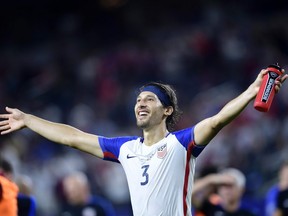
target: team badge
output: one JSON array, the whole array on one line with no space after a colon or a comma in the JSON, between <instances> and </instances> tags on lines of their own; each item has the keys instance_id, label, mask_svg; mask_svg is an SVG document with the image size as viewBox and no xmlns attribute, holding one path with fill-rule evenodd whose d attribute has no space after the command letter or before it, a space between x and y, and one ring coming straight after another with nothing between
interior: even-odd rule
<instances>
[{"instance_id":1,"label":"team badge","mask_svg":"<svg viewBox=\"0 0 288 216\"><path fill-rule=\"evenodd\" d=\"M166 156L167 152L167 144L166 143L158 148L157 149L157 157L161 159L162 159Z\"/></svg>"}]
</instances>

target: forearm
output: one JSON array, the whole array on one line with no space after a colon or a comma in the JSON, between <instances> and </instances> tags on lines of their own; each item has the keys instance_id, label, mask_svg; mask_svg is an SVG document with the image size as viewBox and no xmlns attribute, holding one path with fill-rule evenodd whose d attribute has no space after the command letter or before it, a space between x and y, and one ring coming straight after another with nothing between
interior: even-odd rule
<instances>
[{"instance_id":1,"label":"forearm","mask_svg":"<svg viewBox=\"0 0 288 216\"><path fill-rule=\"evenodd\" d=\"M101 158L104 157L98 141L98 136L86 133L71 126L64 124L57 123L49 121L43 119L30 114L25 114L23 119L25 127L30 129L40 135L53 142L69 146L80 150L97 156Z\"/></svg>"},{"instance_id":2,"label":"forearm","mask_svg":"<svg viewBox=\"0 0 288 216\"><path fill-rule=\"evenodd\" d=\"M24 114L24 119L23 117L24 125L24 126L30 129L40 135L52 141L57 143L71 146L73 143L71 137L72 137L78 133L79 133L79 130L68 125L57 123L52 122L35 116L30 114Z\"/></svg>"},{"instance_id":3,"label":"forearm","mask_svg":"<svg viewBox=\"0 0 288 216\"><path fill-rule=\"evenodd\" d=\"M213 127L217 130L218 129L219 130L236 118L247 106L256 96L257 92L253 86L252 84L249 88L237 97L225 105L218 114L213 117L214 125Z\"/></svg>"},{"instance_id":4,"label":"forearm","mask_svg":"<svg viewBox=\"0 0 288 216\"><path fill-rule=\"evenodd\" d=\"M53 142L69 146L86 152L94 155L98 157L103 158L103 153L99 143L99 140L97 135L86 133L82 131L68 125L64 124L57 123L42 119L33 115L25 113L17 109L13 108L6 107L7 114L0 114L0 127L1 135L7 134L20 129L26 127L46 138Z\"/></svg>"},{"instance_id":5,"label":"forearm","mask_svg":"<svg viewBox=\"0 0 288 216\"><path fill-rule=\"evenodd\" d=\"M255 85L254 82L253 84L249 86L249 88L237 97L229 102L222 108L220 112L215 115L200 122L195 126L194 132L195 136L194 136L196 144L199 145L205 145L209 143L216 135L222 128L228 124L238 116L243 110L256 96L258 89Z\"/></svg>"}]
</instances>

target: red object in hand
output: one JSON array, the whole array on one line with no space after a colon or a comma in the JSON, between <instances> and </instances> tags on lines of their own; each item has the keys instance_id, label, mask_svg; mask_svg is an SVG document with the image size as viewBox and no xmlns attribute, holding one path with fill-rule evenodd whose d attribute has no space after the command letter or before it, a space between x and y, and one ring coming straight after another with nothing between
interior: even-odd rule
<instances>
[{"instance_id":1,"label":"red object in hand","mask_svg":"<svg viewBox=\"0 0 288 216\"><path fill-rule=\"evenodd\" d=\"M268 69L268 73L264 75L263 80L260 87L259 91L254 102L254 108L259 111L264 112L270 111L269 110L271 105L275 94L275 81L278 77L282 75L283 72L282 71L281 67L277 64L269 65L267 69Z\"/></svg>"}]
</instances>

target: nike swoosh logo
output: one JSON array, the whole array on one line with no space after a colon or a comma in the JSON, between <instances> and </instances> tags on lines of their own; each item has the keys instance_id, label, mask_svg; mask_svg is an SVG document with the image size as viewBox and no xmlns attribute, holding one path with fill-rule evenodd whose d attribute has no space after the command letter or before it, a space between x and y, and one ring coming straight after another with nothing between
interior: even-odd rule
<instances>
[{"instance_id":1,"label":"nike swoosh logo","mask_svg":"<svg viewBox=\"0 0 288 216\"><path fill-rule=\"evenodd\" d=\"M135 158L137 156L132 155L134 156L129 156L129 153L127 156L127 159Z\"/></svg>"}]
</instances>

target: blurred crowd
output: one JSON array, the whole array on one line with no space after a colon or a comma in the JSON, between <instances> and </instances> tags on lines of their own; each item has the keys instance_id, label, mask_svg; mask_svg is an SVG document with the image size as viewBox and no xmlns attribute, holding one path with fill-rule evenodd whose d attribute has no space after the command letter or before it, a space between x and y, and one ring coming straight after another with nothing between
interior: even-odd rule
<instances>
[{"instance_id":1,"label":"blurred crowd","mask_svg":"<svg viewBox=\"0 0 288 216\"><path fill-rule=\"evenodd\" d=\"M82 130L105 136L132 135L140 135L141 130L136 129L133 109L138 88L148 81L162 81L173 85L177 92L183 115L176 129L189 126L217 112L226 102L234 97L248 86L262 68L277 62L288 71L288 7L285 1L277 1L272 4L264 1L176 1L170 0L157 2L120 0L101 0L85 4L72 1L61 6L52 1L37 2L32 0L23 2L17 0L4 3L0 13L6 18L0 21L1 34L0 39L0 105L3 113L5 106L15 107L50 120L70 124ZM110 200L114 205L119 215L129 215L131 211L128 189L124 173L120 165L100 160L88 154L52 143L25 129L16 133L0 137L0 152L12 161L17 173L29 176L33 183L33 193L37 202L38 211L41 216L55 216L62 198L61 183L63 176L74 171L81 171L87 173L93 192ZM288 87L285 82L280 92L276 96L269 113L261 113L255 110L252 103L237 120L223 130L211 143L199 157L195 174L210 165L221 167L235 167L241 170L247 178L246 196L264 208L264 199L269 188L277 182L277 173L282 160L288 155L288 99L287 95Z\"/></svg>"}]
</instances>

